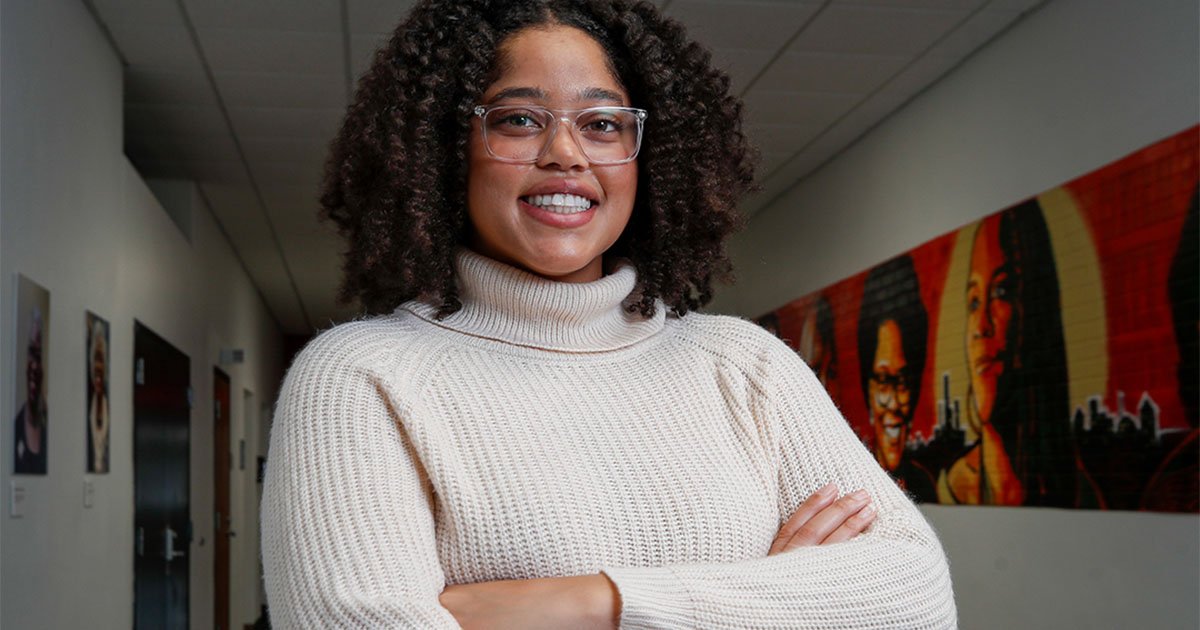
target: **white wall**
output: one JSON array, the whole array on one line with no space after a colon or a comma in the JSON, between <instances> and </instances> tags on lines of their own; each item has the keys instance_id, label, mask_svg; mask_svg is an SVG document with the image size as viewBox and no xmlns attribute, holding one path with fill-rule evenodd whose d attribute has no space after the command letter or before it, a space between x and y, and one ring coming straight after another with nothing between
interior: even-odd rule
<instances>
[{"instance_id":1,"label":"white wall","mask_svg":"<svg viewBox=\"0 0 1200 630\"><path fill-rule=\"evenodd\" d=\"M712 310L756 316L1027 197L1067 181L1197 123L1200 112L1200 11L1195 0L1050 0L754 218L732 247L740 284L721 292ZM1110 513L1039 509L928 506L923 511L941 533L951 561L963 628L1200 627L1200 519L1193 515Z\"/></svg>"},{"instance_id":2,"label":"white wall","mask_svg":"<svg viewBox=\"0 0 1200 630\"><path fill-rule=\"evenodd\" d=\"M196 403L191 414L191 509L196 537L190 549L191 627L213 627L213 475L212 370L223 347L245 348L246 363L223 368L232 378L233 426L243 426L243 392L250 389L257 400L273 400L281 373L282 335L207 209L197 205L192 212L192 240L189 245L122 154L122 75L118 60L80 0L4 0L0 6L0 262L0 361L3 369L0 444L0 480L4 508L0 516L0 626L7 628L132 627L133 583L132 358L135 317L189 356ZM12 418L17 408L14 398L14 274L21 272L51 292L47 366L50 419L49 471L47 476L12 476ZM85 383L84 312L90 309L111 322L111 474L94 476L95 507L83 508ZM26 515L18 520L8 518L9 482L16 479L26 487ZM240 597L234 619L236 628L257 616L256 597ZM231 580L234 592L256 593L256 575L244 572ZM257 517L243 513L254 504L240 500L233 517L248 531ZM255 493L253 470L234 475L247 493ZM234 567L254 567L254 556L233 559ZM254 554L254 537L239 545L242 555Z\"/></svg>"}]
</instances>

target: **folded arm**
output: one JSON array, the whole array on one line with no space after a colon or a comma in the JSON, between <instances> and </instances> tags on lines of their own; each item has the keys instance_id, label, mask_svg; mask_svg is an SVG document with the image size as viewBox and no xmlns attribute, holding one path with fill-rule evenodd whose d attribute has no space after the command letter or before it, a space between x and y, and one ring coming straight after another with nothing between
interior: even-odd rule
<instances>
[{"instance_id":1,"label":"folded arm","mask_svg":"<svg viewBox=\"0 0 1200 630\"><path fill-rule=\"evenodd\" d=\"M775 438L778 451L779 511L781 522L818 489L830 482L843 489L865 489L878 516L868 531L839 544L804 547L768 557L733 563L648 567L611 567L604 570L619 588L622 604L621 628L731 628L735 627L790 628L944 628L956 626L956 614L946 559L936 536L914 505L877 464L852 431L807 366L784 345L771 340L760 372L749 377L761 389L754 398L754 415Z\"/></svg>"}]
</instances>

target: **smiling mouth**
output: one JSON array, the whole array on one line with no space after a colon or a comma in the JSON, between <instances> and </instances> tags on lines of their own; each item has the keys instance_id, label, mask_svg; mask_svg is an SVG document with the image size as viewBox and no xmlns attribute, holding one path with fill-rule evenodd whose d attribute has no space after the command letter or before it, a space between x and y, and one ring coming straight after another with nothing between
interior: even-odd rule
<instances>
[{"instance_id":1,"label":"smiling mouth","mask_svg":"<svg viewBox=\"0 0 1200 630\"><path fill-rule=\"evenodd\" d=\"M520 201L535 207L555 214L568 215L582 213L595 206L595 201L582 196L566 193L556 193L552 194L529 195L520 197Z\"/></svg>"}]
</instances>

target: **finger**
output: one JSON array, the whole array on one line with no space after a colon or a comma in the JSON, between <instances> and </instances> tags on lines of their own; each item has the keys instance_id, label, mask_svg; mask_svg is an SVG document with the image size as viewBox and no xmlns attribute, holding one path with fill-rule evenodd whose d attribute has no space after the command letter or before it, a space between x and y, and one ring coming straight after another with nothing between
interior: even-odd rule
<instances>
[{"instance_id":1,"label":"finger","mask_svg":"<svg viewBox=\"0 0 1200 630\"><path fill-rule=\"evenodd\" d=\"M848 519L832 533L821 542L822 545L830 544L847 541L862 533L876 518L877 512L873 505L868 503L857 513Z\"/></svg>"},{"instance_id":2,"label":"finger","mask_svg":"<svg viewBox=\"0 0 1200 630\"><path fill-rule=\"evenodd\" d=\"M859 490L840 498L814 516L801 526L787 543L784 549L790 549L802 546L813 546L818 545L851 517L859 512L869 501L869 495L863 490Z\"/></svg>"},{"instance_id":3,"label":"finger","mask_svg":"<svg viewBox=\"0 0 1200 630\"><path fill-rule=\"evenodd\" d=\"M781 552L797 530L822 510L829 506L837 498L837 487L832 482L819 489L799 506L780 529L767 555Z\"/></svg>"}]
</instances>

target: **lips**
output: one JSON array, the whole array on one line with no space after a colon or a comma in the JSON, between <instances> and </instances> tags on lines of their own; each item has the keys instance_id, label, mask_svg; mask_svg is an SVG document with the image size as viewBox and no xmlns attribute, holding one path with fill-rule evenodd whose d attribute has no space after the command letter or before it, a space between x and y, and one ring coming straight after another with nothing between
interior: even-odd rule
<instances>
[{"instance_id":1,"label":"lips","mask_svg":"<svg viewBox=\"0 0 1200 630\"><path fill-rule=\"evenodd\" d=\"M975 373L978 375L982 375L1000 368L1002 365L1000 361L994 356L987 356L976 360L973 365Z\"/></svg>"},{"instance_id":2,"label":"lips","mask_svg":"<svg viewBox=\"0 0 1200 630\"><path fill-rule=\"evenodd\" d=\"M578 179L559 179L544 181L525 191L518 199L519 205L526 214L543 224L558 228L573 228L582 226L590 221L600 203L600 194L590 185Z\"/></svg>"}]
</instances>

